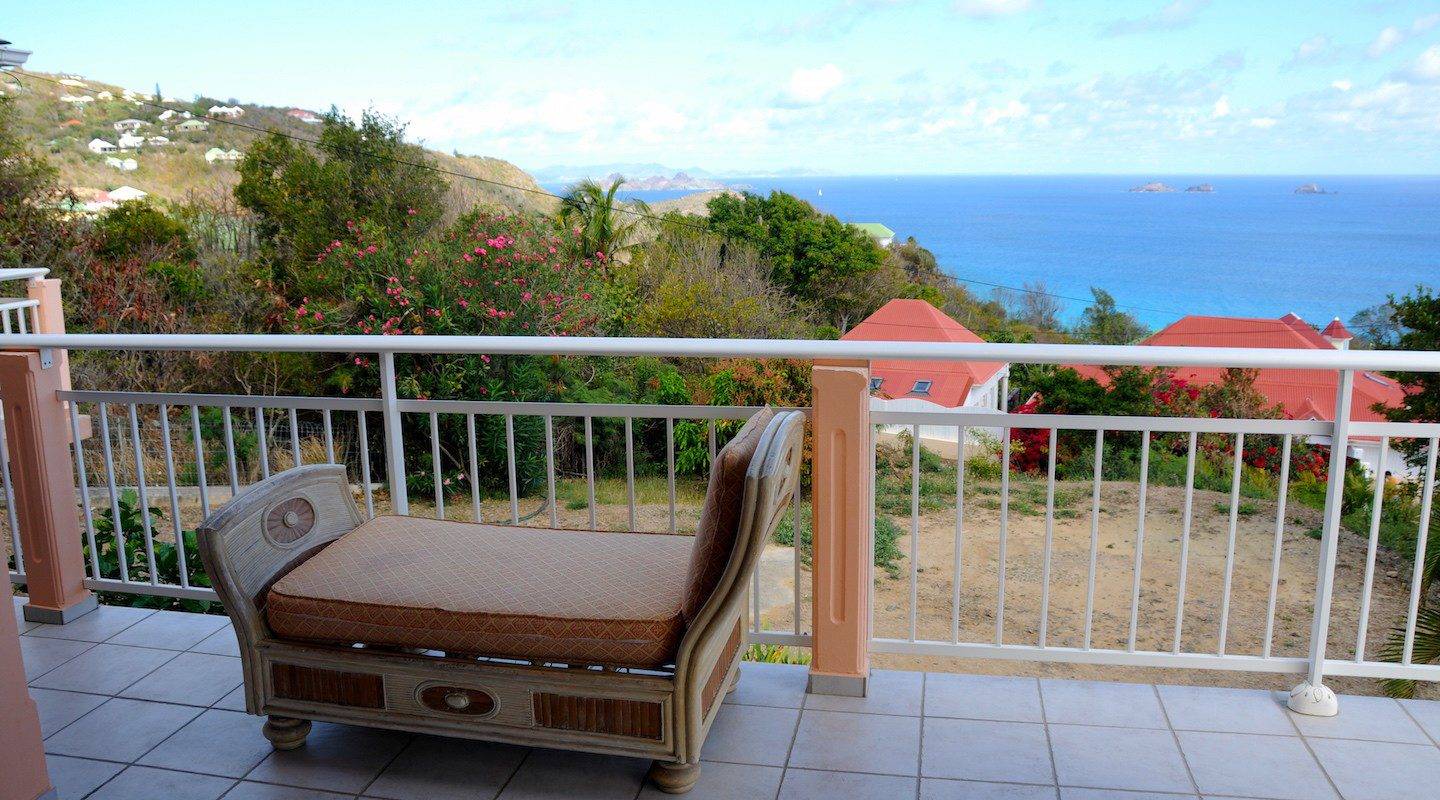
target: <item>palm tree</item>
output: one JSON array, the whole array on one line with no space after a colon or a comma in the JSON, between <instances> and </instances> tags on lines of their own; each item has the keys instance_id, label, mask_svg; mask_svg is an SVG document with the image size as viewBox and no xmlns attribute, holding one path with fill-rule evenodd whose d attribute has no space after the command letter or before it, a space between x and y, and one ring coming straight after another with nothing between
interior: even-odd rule
<instances>
[{"instance_id":1,"label":"palm tree","mask_svg":"<svg viewBox=\"0 0 1440 800\"><path fill-rule=\"evenodd\" d=\"M615 195L624 180L618 177L606 188L593 180L587 179L571 187L562 198L559 216L561 222L578 230L580 250L586 258L601 254L607 261L623 254L636 243L643 214L649 214L650 210L647 204L636 199L624 204L616 201Z\"/></svg>"}]
</instances>

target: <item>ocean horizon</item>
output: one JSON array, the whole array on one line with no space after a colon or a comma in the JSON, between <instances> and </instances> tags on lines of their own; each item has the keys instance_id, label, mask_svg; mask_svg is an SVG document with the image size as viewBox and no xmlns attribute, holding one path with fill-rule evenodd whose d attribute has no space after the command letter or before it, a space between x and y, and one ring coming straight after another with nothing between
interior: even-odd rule
<instances>
[{"instance_id":1,"label":"ocean horizon","mask_svg":"<svg viewBox=\"0 0 1440 800\"><path fill-rule=\"evenodd\" d=\"M1357 311L1440 280L1440 176L1324 176L1128 175L1042 175L832 176L729 178L724 181L759 193L783 189L848 222L883 222L902 240L912 236L935 254L943 270L971 287L978 296L990 297L995 284L1017 287L1039 281L1063 300L1062 318L1072 323L1088 303L1092 286L1104 289L1146 324L1157 328L1187 314L1274 318L1291 311L1320 326L1337 316L1346 321ZM651 202L686 196L689 191L649 191L620 193ZM1174 193L1135 193L1128 189L1155 180L1176 188ZM1296 186L1317 183L1327 194L1294 194ZM1186 187L1211 183L1214 193L1186 193Z\"/></svg>"}]
</instances>

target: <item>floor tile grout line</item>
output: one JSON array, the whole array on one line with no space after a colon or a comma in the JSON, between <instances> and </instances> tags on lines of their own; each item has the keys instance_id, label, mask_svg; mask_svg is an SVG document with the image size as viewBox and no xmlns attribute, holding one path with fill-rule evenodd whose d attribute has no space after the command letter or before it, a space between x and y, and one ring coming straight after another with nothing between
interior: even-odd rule
<instances>
[{"instance_id":1,"label":"floor tile grout line","mask_svg":"<svg viewBox=\"0 0 1440 800\"><path fill-rule=\"evenodd\" d=\"M928 673L922 670L920 684L920 712L918 721L919 729L919 742L917 750L916 789L916 797L919 797L924 777L924 772L925 722L925 702L928 677Z\"/></svg>"},{"instance_id":2,"label":"floor tile grout line","mask_svg":"<svg viewBox=\"0 0 1440 800\"><path fill-rule=\"evenodd\" d=\"M35 681L41 680L44 676L65 665L94 648L100 642L86 642L89 646L58 664L48 669L32 678L27 678L26 683L28 688ZM58 641L78 642L83 640L60 640ZM35 637L41 641L47 640L47 637ZM34 687L37 688L46 688L44 687Z\"/></svg>"},{"instance_id":3,"label":"floor tile grout line","mask_svg":"<svg viewBox=\"0 0 1440 800\"><path fill-rule=\"evenodd\" d=\"M1300 728L1292 712L1287 709L1281 712L1298 734L1303 746L1337 796L1344 799L1345 795L1340 789L1328 770L1315 751L1311 743Z\"/></svg>"},{"instance_id":4,"label":"floor tile grout line","mask_svg":"<svg viewBox=\"0 0 1440 800\"><path fill-rule=\"evenodd\" d=\"M500 800L506 790L534 752L535 748L529 747L503 782L494 795L492 795L491 800Z\"/></svg>"},{"instance_id":5,"label":"floor tile grout line","mask_svg":"<svg viewBox=\"0 0 1440 800\"><path fill-rule=\"evenodd\" d=\"M1160 705L1162 714L1166 722L1167 727L1194 791L1194 795L1198 797L1201 795L1194 773L1179 738L1179 734L1174 728L1171 722L1168 711L1165 707L1157 685L1151 684L1156 701Z\"/></svg>"},{"instance_id":6,"label":"floor tile grout line","mask_svg":"<svg viewBox=\"0 0 1440 800\"><path fill-rule=\"evenodd\" d=\"M805 712L804 705L808 701L809 691L808 680L807 687L801 699L801 707L796 710L796 717L790 741L787 749L786 756L782 765L781 779L776 788L774 800L778 800L784 785L785 779L791 769L790 762L793 756L795 744L798 739L798 733Z\"/></svg>"},{"instance_id":7,"label":"floor tile grout line","mask_svg":"<svg viewBox=\"0 0 1440 800\"><path fill-rule=\"evenodd\" d=\"M420 737L416 734L405 734L407 738L404 743L373 775L355 795L358 796L365 794L380 776L394 764Z\"/></svg>"},{"instance_id":8,"label":"floor tile grout line","mask_svg":"<svg viewBox=\"0 0 1440 800\"><path fill-rule=\"evenodd\" d=\"M1422 735L1429 739L1433 745L1440 748L1440 740L1430 734L1428 730L1410 710L1407 704L1395 698L1396 703L1400 708L1401 712L1407 716L1416 727L1420 729Z\"/></svg>"},{"instance_id":9,"label":"floor tile grout line","mask_svg":"<svg viewBox=\"0 0 1440 800\"><path fill-rule=\"evenodd\" d=\"M1045 738L1047 753L1051 769L1052 778L1055 788L1055 793L1057 800L1060 798L1060 791L1057 766L1049 726L1048 716L1045 704L1043 683L1037 677L1035 681L1037 698L1040 706L1040 715L1043 722L1042 726Z\"/></svg>"}]
</instances>

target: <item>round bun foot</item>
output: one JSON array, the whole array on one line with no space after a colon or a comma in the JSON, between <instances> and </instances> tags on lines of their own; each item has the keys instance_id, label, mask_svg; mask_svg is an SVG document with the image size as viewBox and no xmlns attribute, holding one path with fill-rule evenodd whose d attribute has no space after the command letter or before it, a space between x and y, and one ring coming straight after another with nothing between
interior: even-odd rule
<instances>
[{"instance_id":1,"label":"round bun foot","mask_svg":"<svg viewBox=\"0 0 1440 800\"><path fill-rule=\"evenodd\" d=\"M1306 681L1292 689L1287 700L1287 707L1294 712L1313 716L1328 717L1338 715L1338 700L1334 692L1322 684L1312 684Z\"/></svg>"},{"instance_id":2,"label":"round bun foot","mask_svg":"<svg viewBox=\"0 0 1440 800\"><path fill-rule=\"evenodd\" d=\"M294 750L304 745L307 736L311 729L311 721L274 715L270 715L263 727L263 732L275 750Z\"/></svg>"},{"instance_id":3,"label":"round bun foot","mask_svg":"<svg viewBox=\"0 0 1440 800\"><path fill-rule=\"evenodd\" d=\"M700 764L673 763L654 761L648 774L651 781L662 791L669 794L682 794L691 790L698 779L700 772Z\"/></svg>"}]
</instances>

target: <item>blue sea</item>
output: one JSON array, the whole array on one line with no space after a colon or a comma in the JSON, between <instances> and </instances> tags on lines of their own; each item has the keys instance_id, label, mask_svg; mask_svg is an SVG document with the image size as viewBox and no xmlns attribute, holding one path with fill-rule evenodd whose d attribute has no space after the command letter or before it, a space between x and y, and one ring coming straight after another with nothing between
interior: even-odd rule
<instances>
[{"instance_id":1,"label":"blue sea","mask_svg":"<svg viewBox=\"0 0 1440 800\"><path fill-rule=\"evenodd\" d=\"M741 178L727 180L759 192L785 190L848 222L883 222L902 238L912 236L936 255L943 269L988 298L994 284L1017 286L1042 280L1050 292L1067 296L1063 316L1072 321L1088 303L1090 286L1103 287L1147 324L1159 327L1185 314L1274 317L1293 311L1315 324L1341 318L1423 283L1440 289L1440 177L1285 177L1156 175L1152 176L992 176ZM1164 194L1130 193L1129 187L1155 179L1182 191ZM1331 194L1296 195L1295 186L1314 181ZM651 202L679 196L686 192L639 192L631 194ZM1185 186L1212 183L1214 194L1184 193Z\"/></svg>"}]
</instances>

